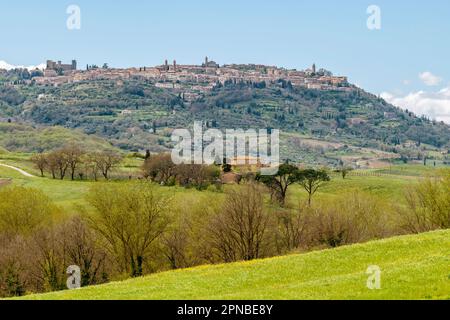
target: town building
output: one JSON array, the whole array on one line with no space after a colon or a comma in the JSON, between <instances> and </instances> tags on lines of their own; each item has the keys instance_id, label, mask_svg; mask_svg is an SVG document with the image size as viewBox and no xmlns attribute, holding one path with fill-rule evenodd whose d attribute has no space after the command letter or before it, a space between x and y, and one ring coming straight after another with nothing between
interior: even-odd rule
<instances>
[{"instance_id":1,"label":"town building","mask_svg":"<svg viewBox=\"0 0 450 320\"><path fill-rule=\"evenodd\" d=\"M51 60L47 60L46 69L47 70L52 70L57 72L64 71L62 72L69 71L73 71L77 69L77 61L73 59L71 64L62 64L61 61L56 62Z\"/></svg>"},{"instance_id":2,"label":"town building","mask_svg":"<svg viewBox=\"0 0 450 320\"><path fill-rule=\"evenodd\" d=\"M357 88L349 84L346 77L336 76L324 69L317 69L315 64L306 70L290 70L273 66L258 65L254 64L238 65L234 64L221 66L207 57L201 65L179 65L175 59L171 65L166 58L163 65L152 67L146 67L122 69L106 68L94 68L87 70L76 70L76 59L70 65L49 60L43 77L36 77L32 79L36 84L49 85L56 85L86 81L104 80L123 81L129 79L142 79L153 84L157 87L176 91L186 102L194 101L205 95L219 85L246 83L264 83L268 85L281 85L280 80L288 82L294 87L325 91L329 90L351 92Z\"/></svg>"}]
</instances>

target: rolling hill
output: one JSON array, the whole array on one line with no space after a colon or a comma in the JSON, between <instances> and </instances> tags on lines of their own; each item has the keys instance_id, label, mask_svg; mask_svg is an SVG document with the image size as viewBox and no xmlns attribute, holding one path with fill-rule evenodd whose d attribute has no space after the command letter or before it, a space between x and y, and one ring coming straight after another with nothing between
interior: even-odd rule
<instances>
[{"instance_id":1,"label":"rolling hill","mask_svg":"<svg viewBox=\"0 0 450 320\"><path fill-rule=\"evenodd\" d=\"M357 147L388 152L402 158L417 159L430 152L440 154L450 148L450 126L416 116L412 113L395 107L376 96L359 89L349 92L315 90L292 86L281 79L277 82L262 86L257 83L229 83L215 87L192 101L186 101L183 97L184 91L199 87L194 83L181 83L182 89L159 88L156 83L138 78L122 79L118 81L99 78L73 83L68 83L57 86L30 85L0 86L0 122L11 119L15 122L43 126L60 126L71 130L76 129L89 135L101 137L123 150L134 151L150 150L154 152L166 151L172 147L170 133L175 128L190 128L197 119L203 121L206 127L223 129L232 128L254 129L279 128L284 134L281 138L281 158L310 164L337 166L343 157L371 158L366 154L355 153ZM314 146L303 143L305 139L314 141ZM325 140L331 147L321 145Z\"/></svg>"},{"instance_id":2,"label":"rolling hill","mask_svg":"<svg viewBox=\"0 0 450 320\"><path fill-rule=\"evenodd\" d=\"M425 234L400 237L328 250L255 261L213 266L206 266L157 274L146 277L94 287L83 288L78 290L28 296L27 299L161 299L165 300L178 299L335 299L450 299L450 231L438 231ZM368 290L367 285L368 276L365 271L372 265L380 266L381 270L381 290Z\"/></svg>"},{"instance_id":3,"label":"rolling hill","mask_svg":"<svg viewBox=\"0 0 450 320\"><path fill-rule=\"evenodd\" d=\"M41 152L59 148L70 142L78 142L82 141L85 148L89 150L113 150L117 149L104 139L100 137L92 135L88 135L76 129L69 129L62 127L33 126L29 124L7 123L0 123L0 155L9 151L14 152Z\"/></svg>"}]
</instances>

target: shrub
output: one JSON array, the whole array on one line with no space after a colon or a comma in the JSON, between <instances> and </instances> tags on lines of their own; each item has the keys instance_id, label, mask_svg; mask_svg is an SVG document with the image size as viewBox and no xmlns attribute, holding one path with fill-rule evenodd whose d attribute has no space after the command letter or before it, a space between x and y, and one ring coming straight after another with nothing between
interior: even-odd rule
<instances>
[{"instance_id":1,"label":"shrub","mask_svg":"<svg viewBox=\"0 0 450 320\"><path fill-rule=\"evenodd\" d=\"M91 226L104 241L110 251L115 257L122 271L128 273L134 277L144 275L144 268L150 257L152 246L156 240L160 238L169 224L169 214L171 210L170 199L155 190L153 185L142 182L128 182L130 183L96 185L90 191L88 197L89 202L95 210L94 214L90 216Z\"/></svg>"},{"instance_id":2,"label":"shrub","mask_svg":"<svg viewBox=\"0 0 450 320\"><path fill-rule=\"evenodd\" d=\"M266 235L269 219L269 215L263 204L263 193L260 186L253 184L247 184L242 188L228 191L223 205L218 213L214 215L208 225L211 242L212 247L221 260L226 262L257 259L264 256L264 252L268 244Z\"/></svg>"},{"instance_id":3,"label":"shrub","mask_svg":"<svg viewBox=\"0 0 450 320\"><path fill-rule=\"evenodd\" d=\"M142 169L145 177L150 179L155 182L166 185L170 182L170 180L176 177L176 165L172 162L171 155L167 153L168 154L161 154L151 157L144 162Z\"/></svg>"},{"instance_id":4,"label":"shrub","mask_svg":"<svg viewBox=\"0 0 450 320\"><path fill-rule=\"evenodd\" d=\"M16 235L27 235L50 220L55 215L60 211L43 192L36 189L21 187L11 187L11 188L0 189L0 233L6 233Z\"/></svg>"},{"instance_id":5,"label":"shrub","mask_svg":"<svg viewBox=\"0 0 450 320\"><path fill-rule=\"evenodd\" d=\"M26 248L22 237L18 236L11 237L11 236L0 235L0 297L6 297L21 296L25 294L29 279L28 267L21 255Z\"/></svg>"},{"instance_id":6,"label":"shrub","mask_svg":"<svg viewBox=\"0 0 450 320\"><path fill-rule=\"evenodd\" d=\"M275 234L274 233L276 250L278 254L283 254L290 251L302 248L307 248L310 244L310 231L309 229L311 209L307 206L302 206L296 210L292 210L288 209L280 210L276 213L276 224L273 226Z\"/></svg>"},{"instance_id":7,"label":"shrub","mask_svg":"<svg viewBox=\"0 0 450 320\"><path fill-rule=\"evenodd\" d=\"M450 228L450 170L440 172L442 173L436 177L429 177L407 190L406 195L407 208L400 211L404 224L405 231L416 233L439 229L446 229Z\"/></svg>"},{"instance_id":8,"label":"shrub","mask_svg":"<svg viewBox=\"0 0 450 320\"><path fill-rule=\"evenodd\" d=\"M216 181L219 177L220 173L219 169L215 166L211 166L190 164L181 164L176 167L176 175L178 182L181 186L188 187L194 187L200 190L205 190L208 186Z\"/></svg>"},{"instance_id":9,"label":"shrub","mask_svg":"<svg viewBox=\"0 0 450 320\"><path fill-rule=\"evenodd\" d=\"M390 208L386 207L379 199L363 192L355 191L341 196L336 200L324 203L320 206L314 209L311 219L312 238L316 243L328 246L333 247L367 241L375 239L383 238L395 232L390 223L393 215L390 212Z\"/></svg>"}]
</instances>

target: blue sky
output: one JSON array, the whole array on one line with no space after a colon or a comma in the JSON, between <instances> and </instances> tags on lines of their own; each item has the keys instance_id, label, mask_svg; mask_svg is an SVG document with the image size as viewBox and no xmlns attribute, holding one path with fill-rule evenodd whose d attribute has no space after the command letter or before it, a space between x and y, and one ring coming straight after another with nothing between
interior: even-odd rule
<instances>
[{"instance_id":1,"label":"blue sky","mask_svg":"<svg viewBox=\"0 0 450 320\"><path fill-rule=\"evenodd\" d=\"M121 0L110 1L104 0L87 1L21 0L10 1L0 0L0 59L14 65L33 65L41 63L48 59L68 61L74 58L79 61L79 65L108 63L114 67L122 67L160 64L165 58L183 63L200 63L206 55L220 63L257 63L275 65L291 68L304 69L314 62L320 67L324 67L337 74L349 76L351 81L376 94L387 93L398 99L406 98L413 93L439 94L450 85L450 65L448 61L450 54L450 2L446 0L411 1L401 0L348 0L344 1L326 0L304 1L299 0L261 1L248 0L206 1L194 1L168 0L163 1ZM66 9L71 3L81 7L81 30L68 30L66 26ZM381 30L369 30L365 24L369 16L365 10L373 4L381 8ZM450 103L445 107L450 112Z\"/></svg>"}]
</instances>

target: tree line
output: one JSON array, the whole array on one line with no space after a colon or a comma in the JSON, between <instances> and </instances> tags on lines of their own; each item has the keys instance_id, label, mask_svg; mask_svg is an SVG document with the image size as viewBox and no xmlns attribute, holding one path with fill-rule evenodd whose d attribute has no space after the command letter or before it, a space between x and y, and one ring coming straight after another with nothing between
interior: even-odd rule
<instances>
[{"instance_id":1,"label":"tree line","mask_svg":"<svg viewBox=\"0 0 450 320\"><path fill-rule=\"evenodd\" d=\"M147 155L142 168L143 177L161 185L170 186L179 185L185 187L193 187L202 190L213 184L220 185L220 175L221 171L220 166L215 165L182 164L178 165L174 164L170 153L164 153L152 156Z\"/></svg>"},{"instance_id":2,"label":"tree line","mask_svg":"<svg viewBox=\"0 0 450 320\"><path fill-rule=\"evenodd\" d=\"M210 184L221 184L220 177L221 172L225 173L232 172L232 167L224 161L224 165L205 165L187 164L177 165L172 162L170 154L159 154L146 159L142 167L143 176L162 185L171 186L176 184L186 187L194 187L200 190L207 188ZM239 178L237 182L259 182L265 186L270 192L271 198L277 202L284 207L288 191L291 185L298 184L308 193L308 204L311 205L314 194L327 182L331 179L326 169L302 169L297 166L287 163L280 165L276 174L267 176L248 172L245 174L238 174ZM339 171L345 179L350 169L343 168Z\"/></svg>"},{"instance_id":3,"label":"tree line","mask_svg":"<svg viewBox=\"0 0 450 320\"><path fill-rule=\"evenodd\" d=\"M121 163L123 156L118 153L111 151L105 151L89 152L75 144L70 144L59 149L46 153L39 153L32 156L31 160L40 173L43 178L47 172L54 179L64 179L69 176L71 180L79 179L81 180L91 178L97 181L101 176L108 181L111 172L114 167Z\"/></svg>"}]
</instances>

